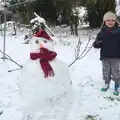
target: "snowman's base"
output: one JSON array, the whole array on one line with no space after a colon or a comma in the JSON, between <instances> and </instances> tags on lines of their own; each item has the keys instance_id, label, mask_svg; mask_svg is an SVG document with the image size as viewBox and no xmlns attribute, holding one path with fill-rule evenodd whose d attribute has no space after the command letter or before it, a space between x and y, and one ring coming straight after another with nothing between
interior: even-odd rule
<instances>
[{"instance_id":1,"label":"snowman's base","mask_svg":"<svg viewBox=\"0 0 120 120\"><path fill-rule=\"evenodd\" d=\"M67 65L57 59L53 61L55 62L50 62L51 65L55 73L55 75L54 77L44 78L44 76L43 72L40 67L39 61L29 61L28 63L24 68L21 74L20 84L21 92L21 97L26 104L27 105L23 107L24 118L30 115L32 115L33 120L66 120L68 114L72 106L73 93L72 88L71 81L69 73L69 69Z\"/></svg>"},{"instance_id":2,"label":"snowman's base","mask_svg":"<svg viewBox=\"0 0 120 120\"><path fill-rule=\"evenodd\" d=\"M67 120L68 114L72 106L72 97L73 97L72 93L70 94L68 94L64 93L63 95L56 97L58 96L52 96L54 97L44 99L44 101L28 101L30 102L25 105L23 109L24 109L24 117L31 116L32 114L32 120Z\"/></svg>"}]
</instances>

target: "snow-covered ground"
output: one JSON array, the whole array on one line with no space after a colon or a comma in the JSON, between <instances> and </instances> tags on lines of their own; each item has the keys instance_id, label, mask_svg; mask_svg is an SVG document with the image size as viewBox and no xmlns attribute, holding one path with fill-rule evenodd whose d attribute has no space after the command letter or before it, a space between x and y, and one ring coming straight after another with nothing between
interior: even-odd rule
<instances>
[{"instance_id":1,"label":"snow-covered ground","mask_svg":"<svg viewBox=\"0 0 120 120\"><path fill-rule=\"evenodd\" d=\"M74 96L75 94L73 106L70 113L70 119L73 120L120 120L120 106L119 102L120 100L120 96L116 97L113 96L113 83L112 81L111 86L108 92L104 93L101 92L100 89L103 84L102 75L102 68L101 63L99 59L99 50L96 50L92 48L89 52L84 58L77 61L70 67L70 73L73 84ZM4 111L3 112L0 116L0 120L21 120L22 115L19 111L19 106L22 104L20 100L20 93L18 81L18 78L20 74L20 70L12 72L8 72L8 70L13 69L18 67L18 66L10 61L7 60L6 59L4 63L2 59L0 61L0 111ZM70 36L70 32L68 28L63 28L57 27L53 29L53 30L55 34L54 40L58 43L54 45L55 49L58 54L57 58L62 61L68 64L68 65L74 60L75 54L75 49L80 36L80 40L82 41L81 52L83 51L88 41L89 35L95 36L97 34L98 30L87 30L87 28L82 28L84 27L80 26L79 29L79 37L75 37L76 36ZM25 32L19 32L17 36L11 36L10 31L7 33L6 42L6 52L13 60L17 61L20 65L24 65L27 61L29 58L29 44L22 44L24 38ZM0 36L0 50L3 50L3 36ZM87 50L90 47L93 40L91 40L90 44L89 44ZM0 57L2 57L2 54L0 54ZM46 119L49 120L54 120L52 119Z\"/></svg>"}]
</instances>

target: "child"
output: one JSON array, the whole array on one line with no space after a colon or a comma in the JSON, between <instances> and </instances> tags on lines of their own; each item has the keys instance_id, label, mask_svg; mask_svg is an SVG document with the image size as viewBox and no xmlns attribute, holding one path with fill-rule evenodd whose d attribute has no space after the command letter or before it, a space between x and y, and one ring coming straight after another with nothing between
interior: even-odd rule
<instances>
[{"instance_id":1,"label":"child","mask_svg":"<svg viewBox=\"0 0 120 120\"><path fill-rule=\"evenodd\" d=\"M116 16L115 14L111 12L107 12L104 16L103 19L103 23L101 29L101 30L98 34L96 39L93 44L93 47L96 48L100 48L100 60L102 61L103 71L103 78L105 82L105 84L101 90L102 91L106 92L109 88L111 79L113 80L115 84L114 87L114 95L119 95L119 91L118 91L120 80L120 27L118 27L118 21L116 20Z\"/></svg>"}]
</instances>

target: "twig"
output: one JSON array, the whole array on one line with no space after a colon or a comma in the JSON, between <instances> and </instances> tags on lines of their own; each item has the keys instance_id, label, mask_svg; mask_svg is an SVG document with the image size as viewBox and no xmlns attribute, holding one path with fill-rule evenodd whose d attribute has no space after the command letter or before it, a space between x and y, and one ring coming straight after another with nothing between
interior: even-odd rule
<instances>
[{"instance_id":1,"label":"twig","mask_svg":"<svg viewBox=\"0 0 120 120\"><path fill-rule=\"evenodd\" d=\"M3 113L3 111L1 111L0 114L1 116Z\"/></svg>"},{"instance_id":2,"label":"twig","mask_svg":"<svg viewBox=\"0 0 120 120\"><path fill-rule=\"evenodd\" d=\"M78 59L77 57L68 67L71 67Z\"/></svg>"},{"instance_id":3,"label":"twig","mask_svg":"<svg viewBox=\"0 0 120 120\"><path fill-rule=\"evenodd\" d=\"M79 57L81 44L82 44L80 40L80 36L79 38L77 48L77 52L75 58Z\"/></svg>"},{"instance_id":4,"label":"twig","mask_svg":"<svg viewBox=\"0 0 120 120\"><path fill-rule=\"evenodd\" d=\"M84 54L88 47L89 43L91 39L90 37L92 36L89 36L89 39L86 46L83 51L80 55L79 58Z\"/></svg>"},{"instance_id":5,"label":"twig","mask_svg":"<svg viewBox=\"0 0 120 120\"><path fill-rule=\"evenodd\" d=\"M81 41L80 41L80 37L78 41L77 50L75 49L75 60L68 67L71 67L77 60L84 58L88 53L91 50L92 46L87 50L89 44L91 39L91 35L89 35L89 39L86 46L85 47L82 53L80 54ZM86 51L88 51L86 52ZM85 53L85 54L84 54ZM79 55L80 54L80 55Z\"/></svg>"},{"instance_id":6,"label":"twig","mask_svg":"<svg viewBox=\"0 0 120 120\"><path fill-rule=\"evenodd\" d=\"M79 58L79 56L81 45L82 44L80 40L80 36L78 42L77 47L77 51L75 48L75 59L68 67L72 66Z\"/></svg>"},{"instance_id":7,"label":"twig","mask_svg":"<svg viewBox=\"0 0 120 120\"><path fill-rule=\"evenodd\" d=\"M0 50L0 52L6 56L10 59L11 59L11 57Z\"/></svg>"},{"instance_id":8,"label":"twig","mask_svg":"<svg viewBox=\"0 0 120 120\"><path fill-rule=\"evenodd\" d=\"M23 68L22 66L21 68L19 68L8 70L8 72L11 72L19 70Z\"/></svg>"},{"instance_id":9,"label":"twig","mask_svg":"<svg viewBox=\"0 0 120 120\"><path fill-rule=\"evenodd\" d=\"M0 50L1 53L4 54L6 57L3 57L1 59L6 59L9 60L17 65L21 68L13 69L13 70L8 70L8 72L16 71L16 70L22 69L24 67L16 62L16 61L13 60L10 56L4 53ZM7 58L8 57L8 58Z\"/></svg>"},{"instance_id":10,"label":"twig","mask_svg":"<svg viewBox=\"0 0 120 120\"><path fill-rule=\"evenodd\" d=\"M92 48L92 46L91 46L84 55L79 58L80 59L84 58L87 54Z\"/></svg>"}]
</instances>

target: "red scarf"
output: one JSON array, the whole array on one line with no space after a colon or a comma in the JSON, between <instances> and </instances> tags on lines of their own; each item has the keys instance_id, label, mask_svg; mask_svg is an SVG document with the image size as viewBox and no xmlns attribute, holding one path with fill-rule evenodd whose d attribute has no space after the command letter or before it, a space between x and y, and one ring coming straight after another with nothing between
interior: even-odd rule
<instances>
[{"instance_id":1,"label":"red scarf","mask_svg":"<svg viewBox=\"0 0 120 120\"><path fill-rule=\"evenodd\" d=\"M41 48L40 51L40 53L30 53L30 59L33 60L40 59L40 64L42 69L44 73L44 76L45 78L50 76L54 76L55 75L53 70L50 64L49 65L49 61L52 61L54 58L55 60L55 58L57 55L57 53L52 51L49 51L49 50L45 48Z\"/></svg>"}]
</instances>

